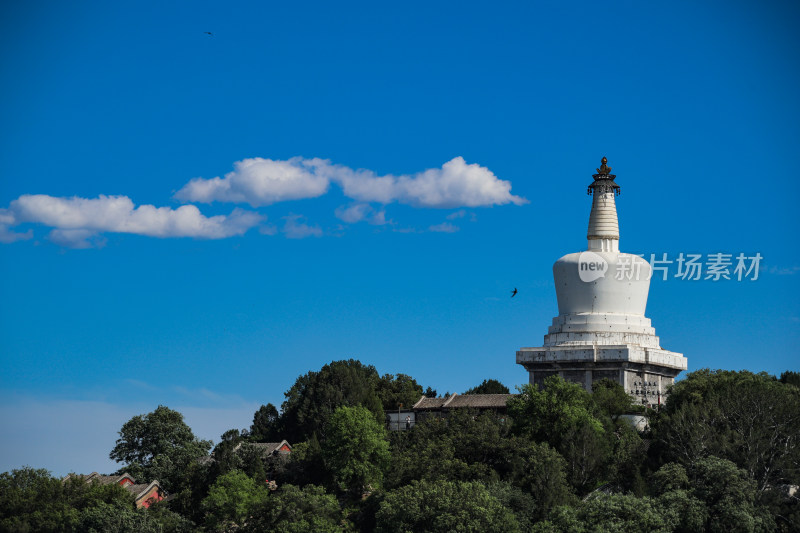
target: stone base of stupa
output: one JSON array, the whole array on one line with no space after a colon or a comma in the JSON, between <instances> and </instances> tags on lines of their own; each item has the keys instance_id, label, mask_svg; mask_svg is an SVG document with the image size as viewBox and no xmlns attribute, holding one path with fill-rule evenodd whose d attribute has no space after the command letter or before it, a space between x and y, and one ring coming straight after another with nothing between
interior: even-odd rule
<instances>
[{"instance_id":1,"label":"stone base of stupa","mask_svg":"<svg viewBox=\"0 0 800 533\"><path fill-rule=\"evenodd\" d=\"M523 348L516 352L516 362L524 367L529 373L529 383L541 386L547 377L557 375L568 381L582 385L586 390L591 391L593 382L606 378L618 383L641 404L656 405L665 401L669 386L680 372L687 369L687 360L682 354L634 344L580 344L569 345Z\"/></svg>"}]
</instances>

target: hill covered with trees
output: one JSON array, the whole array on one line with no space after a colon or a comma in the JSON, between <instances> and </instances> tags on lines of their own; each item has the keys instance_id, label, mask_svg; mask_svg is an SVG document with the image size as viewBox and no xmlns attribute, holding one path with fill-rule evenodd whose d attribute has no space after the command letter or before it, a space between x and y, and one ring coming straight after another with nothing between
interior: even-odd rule
<instances>
[{"instance_id":1,"label":"hill covered with trees","mask_svg":"<svg viewBox=\"0 0 800 533\"><path fill-rule=\"evenodd\" d=\"M407 375L380 375L374 367L350 360L335 362L299 377L286 394L280 410L269 404L258 409L250 428L228 430L216 446L196 438L179 413L163 406L125 422L110 456L121 464L120 470L142 479L158 479L170 497L145 509L136 509L129 494L120 487L53 478L46 471L27 468L0 474L0 531L216 531L341 532L345 531L416 532L579 532L602 531L641 532L800 532L800 395L800 373L786 372L779 378L763 373L702 370L690 373L674 386L661 410L646 412L650 428L640 434L621 416L639 410L620 386L608 381L596 382L593 394L553 376L542 389L525 384L509 402L506 414L455 409L444 417L429 417L407 431L387 431L384 411L412 405L423 395L436 396ZM264 455L257 443L285 440L292 444L291 455ZM508 390L496 380L485 380L469 393L502 393Z\"/></svg>"}]
</instances>

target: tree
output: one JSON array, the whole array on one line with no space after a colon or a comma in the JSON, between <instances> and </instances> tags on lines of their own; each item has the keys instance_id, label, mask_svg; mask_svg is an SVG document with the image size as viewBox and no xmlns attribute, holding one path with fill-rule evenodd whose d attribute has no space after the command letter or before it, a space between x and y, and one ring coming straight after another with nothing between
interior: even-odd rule
<instances>
[{"instance_id":1,"label":"tree","mask_svg":"<svg viewBox=\"0 0 800 533\"><path fill-rule=\"evenodd\" d=\"M638 432L628 423L621 421L617 423L610 440L612 450L608 467L608 478L620 489L626 492L631 492L638 497L645 494L646 488L643 476L643 471L647 457L647 447Z\"/></svg>"},{"instance_id":2,"label":"tree","mask_svg":"<svg viewBox=\"0 0 800 533\"><path fill-rule=\"evenodd\" d=\"M800 388L800 372L792 371L786 371L781 374L779 381L784 384L788 384Z\"/></svg>"},{"instance_id":3,"label":"tree","mask_svg":"<svg viewBox=\"0 0 800 533\"><path fill-rule=\"evenodd\" d=\"M366 366L353 359L345 361L335 361L322 367L319 372L310 372L298 378L293 386L285 394L286 399L283 404L280 423L285 434L284 438L292 442L298 442L306 440L316 432L319 438L324 439L325 423L334 411L341 406L362 406L368 409L378 421L383 421L384 417L382 405L377 393L379 377L373 365Z\"/></svg>"},{"instance_id":4,"label":"tree","mask_svg":"<svg viewBox=\"0 0 800 533\"><path fill-rule=\"evenodd\" d=\"M150 510L136 509L132 494L117 484L102 485L96 482L86 483L82 476L74 476L64 482L51 476L46 470L26 468L0 474L0 531L13 531L17 532L36 531L69 532L78 531L92 533L115 531L123 533L189 532L190 523L166 509L155 506Z\"/></svg>"},{"instance_id":5,"label":"tree","mask_svg":"<svg viewBox=\"0 0 800 533\"><path fill-rule=\"evenodd\" d=\"M120 437L109 455L111 459L126 464L120 471L126 471L140 481L158 480L166 490L174 490L180 486L180 481L183 470L196 459L207 454L212 442L197 439L183 420L183 415L160 404L156 410L148 414L135 416L123 425L119 433Z\"/></svg>"},{"instance_id":6,"label":"tree","mask_svg":"<svg viewBox=\"0 0 800 533\"><path fill-rule=\"evenodd\" d=\"M243 471L234 470L219 477L211 487L207 496L201 503L206 516L206 526L210 529L216 531L225 531L242 526L250 515L255 506L266 500L269 496L269 490L265 482L256 481L249 477Z\"/></svg>"},{"instance_id":7,"label":"tree","mask_svg":"<svg viewBox=\"0 0 800 533\"><path fill-rule=\"evenodd\" d=\"M643 531L655 533L671 533L672 529L657 501L647 497L641 498L624 494L599 494L581 502L575 507L562 506L553 510L546 521L537 523L532 530L535 533L584 533L606 531L618 533L639 533Z\"/></svg>"},{"instance_id":8,"label":"tree","mask_svg":"<svg viewBox=\"0 0 800 533\"><path fill-rule=\"evenodd\" d=\"M768 510L757 503L756 485L746 472L730 461L714 457L706 457L697 461L687 469L677 463L667 463L651 476L653 491L665 509L665 515L672 524L675 531L684 532L703 530L714 533L731 532L753 533L775 531L775 523Z\"/></svg>"},{"instance_id":9,"label":"tree","mask_svg":"<svg viewBox=\"0 0 800 533\"><path fill-rule=\"evenodd\" d=\"M342 515L339 504L334 496L326 493L323 488L313 485L308 485L302 488L287 484L282 486L267 498L256 505L252 510L252 514L246 525L241 529L243 533L259 533L267 531L278 533L337 533L345 530L341 527Z\"/></svg>"},{"instance_id":10,"label":"tree","mask_svg":"<svg viewBox=\"0 0 800 533\"><path fill-rule=\"evenodd\" d=\"M509 394L509 389L499 381L493 379L484 380L480 385L467 390L462 394Z\"/></svg>"},{"instance_id":11,"label":"tree","mask_svg":"<svg viewBox=\"0 0 800 533\"><path fill-rule=\"evenodd\" d=\"M575 499L573 491L568 482L566 473L567 463L563 457L546 443L536 443L523 438L514 438L509 444L515 452L512 459L514 467L510 474L509 478L512 483L531 496L535 504L530 510L536 520L540 520L546 516L550 510L557 506L572 503Z\"/></svg>"},{"instance_id":12,"label":"tree","mask_svg":"<svg viewBox=\"0 0 800 533\"><path fill-rule=\"evenodd\" d=\"M531 436L535 440L548 442L558 449L565 435L572 429L585 423L595 431L602 432L603 428L601 421L594 417L591 411L593 406L590 394L579 385L568 382L557 375L546 378L543 389L535 385L527 384L520 387L520 394L510 399L508 403L508 411L512 418L517 432Z\"/></svg>"},{"instance_id":13,"label":"tree","mask_svg":"<svg viewBox=\"0 0 800 533\"><path fill-rule=\"evenodd\" d=\"M387 485L392 488L400 487L415 479L439 479L468 481L473 480L488 481L498 481L500 477L496 469L508 471L510 467L507 455L510 450L504 439L508 436L508 426L491 413L480 413L470 410L455 410L445 418L430 418L419 421L410 432L392 432L393 458L388 476Z\"/></svg>"},{"instance_id":14,"label":"tree","mask_svg":"<svg viewBox=\"0 0 800 533\"><path fill-rule=\"evenodd\" d=\"M502 505L482 484L476 482L426 481L414 481L387 494L378 511L376 531L389 533L396 532L410 532L449 533L453 531L468 533L511 533L520 531L519 525L513 513Z\"/></svg>"},{"instance_id":15,"label":"tree","mask_svg":"<svg viewBox=\"0 0 800 533\"><path fill-rule=\"evenodd\" d=\"M633 400L631 396L625 392L624 388L619 384L607 378L592 382L592 400L599 410L616 421L620 415L625 414L631 411L633 404Z\"/></svg>"},{"instance_id":16,"label":"tree","mask_svg":"<svg viewBox=\"0 0 800 533\"><path fill-rule=\"evenodd\" d=\"M711 533L736 532L749 533L774 531L775 525L768 512L756 504L756 485L746 471L738 468L730 461L715 457L709 457L699 460L688 469L692 489L691 493L700 500L705 502L710 513L704 529Z\"/></svg>"},{"instance_id":17,"label":"tree","mask_svg":"<svg viewBox=\"0 0 800 533\"><path fill-rule=\"evenodd\" d=\"M653 432L666 458L690 466L700 459L711 456L728 459L747 472L756 482L760 493L772 486L789 483L800 484L800 389L780 382L770 375L728 371L710 371L706 369L690 373L686 378L674 386L665 407L653 422Z\"/></svg>"},{"instance_id":18,"label":"tree","mask_svg":"<svg viewBox=\"0 0 800 533\"><path fill-rule=\"evenodd\" d=\"M0 531L72 531L80 521L79 510L70 505L65 493L65 487L60 481L50 476L46 470L27 467L0 474ZM85 483L73 483L71 489L80 490Z\"/></svg>"},{"instance_id":19,"label":"tree","mask_svg":"<svg viewBox=\"0 0 800 533\"><path fill-rule=\"evenodd\" d=\"M385 427L377 422L370 411L363 407L338 407L326 424L326 438L322 443L322 452L326 466L332 474L334 479L340 490L360 494L365 491L370 491L381 487L385 470L390 460L389 449Z\"/></svg>"},{"instance_id":20,"label":"tree","mask_svg":"<svg viewBox=\"0 0 800 533\"><path fill-rule=\"evenodd\" d=\"M252 439L258 442L269 442L283 440L280 438L279 415L277 408L273 404L269 403L267 405L263 405L255 412L253 422L251 426L250 433Z\"/></svg>"},{"instance_id":21,"label":"tree","mask_svg":"<svg viewBox=\"0 0 800 533\"><path fill-rule=\"evenodd\" d=\"M533 385L525 385L520 390L521 394L508 401L508 408L517 433L539 442L547 442L567 459L569 481L581 494L585 494L599 483L606 472L612 451L603 421L592 413L595 408L590 394L579 385L567 382L558 376L550 376L545 381L543 390Z\"/></svg>"},{"instance_id":22,"label":"tree","mask_svg":"<svg viewBox=\"0 0 800 533\"><path fill-rule=\"evenodd\" d=\"M377 392L384 410L393 410L398 409L400 405L409 408L417 402L423 394L423 388L410 376L403 374L397 374L394 376L390 374L385 374L378 382Z\"/></svg>"}]
</instances>

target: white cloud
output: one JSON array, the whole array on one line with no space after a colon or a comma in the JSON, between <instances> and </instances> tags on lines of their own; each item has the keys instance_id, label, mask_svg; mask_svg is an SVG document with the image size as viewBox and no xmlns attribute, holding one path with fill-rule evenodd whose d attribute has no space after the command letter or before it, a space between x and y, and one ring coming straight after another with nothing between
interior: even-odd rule
<instances>
[{"instance_id":1,"label":"white cloud","mask_svg":"<svg viewBox=\"0 0 800 533\"><path fill-rule=\"evenodd\" d=\"M194 178L174 196L181 201L209 202L216 201L246 203L255 206L296 199L317 197L327 192L330 181L338 184L346 196L359 202L375 202L385 204L396 202L419 207L442 208L490 206L512 203L520 206L528 201L510 193L511 183L497 178L488 168L475 164L468 164L461 156L450 160L440 168L430 169L410 175L380 176L371 170L361 169L355 170L345 166L331 164L329 160L296 158L280 161L258 158L248 159L235 163L235 170L222 178L217 177L209 179Z\"/></svg>"},{"instance_id":2,"label":"white cloud","mask_svg":"<svg viewBox=\"0 0 800 533\"><path fill-rule=\"evenodd\" d=\"M0 225L0 243L7 244L22 240L27 240L32 238L33 234L32 230L28 230L27 232L21 233L10 231L7 226Z\"/></svg>"},{"instance_id":3,"label":"white cloud","mask_svg":"<svg viewBox=\"0 0 800 533\"><path fill-rule=\"evenodd\" d=\"M469 217L470 222L474 222L478 219L474 212L468 212L462 209L445 216L447 220L455 220L467 217Z\"/></svg>"},{"instance_id":4,"label":"white cloud","mask_svg":"<svg viewBox=\"0 0 800 533\"><path fill-rule=\"evenodd\" d=\"M261 206L283 201L317 197L327 193L329 182L327 177L319 174L319 169L329 167L329 162L317 158L308 160L298 157L285 161L257 158L247 159L234 163L234 171L226 174L224 178L217 177L209 179L194 178L174 195L177 200L192 202L211 202L216 201L242 203L248 203L252 206Z\"/></svg>"},{"instance_id":5,"label":"white cloud","mask_svg":"<svg viewBox=\"0 0 800 533\"><path fill-rule=\"evenodd\" d=\"M43 195L24 195L13 201L5 212L4 220L11 216L14 224L27 223L38 223L55 228L48 237L58 244L78 248L94 246L101 242L95 238L103 232L128 233L156 237L188 237L212 239L220 239L242 234L262 221L264 216L236 208L230 215L204 216L195 205L186 205L175 208L142 205L135 207L133 202L126 196L101 196L92 199L76 197L66 198Z\"/></svg>"},{"instance_id":6,"label":"white cloud","mask_svg":"<svg viewBox=\"0 0 800 533\"><path fill-rule=\"evenodd\" d=\"M16 224L15 218L12 212L7 209L0 209L0 243L12 243L21 240L26 240L32 238L33 234L32 230L29 230L23 233L14 232L9 230L9 226L12 226Z\"/></svg>"},{"instance_id":7,"label":"white cloud","mask_svg":"<svg viewBox=\"0 0 800 533\"><path fill-rule=\"evenodd\" d=\"M381 210L373 214L369 221L370 224L375 225L384 225L391 222L386 220L385 215L385 211Z\"/></svg>"},{"instance_id":8,"label":"white cloud","mask_svg":"<svg viewBox=\"0 0 800 533\"><path fill-rule=\"evenodd\" d=\"M318 237L322 236L322 229L317 226L311 226L304 223L305 218L301 215L288 215L290 216L284 217L285 223L282 230L287 238L296 239L300 239L308 237Z\"/></svg>"},{"instance_id":9,"label":"white cloud","mask_svg":"<svg viewBox=\"0 0 800 533\"><path fill-rule=\"evenodd\" d=\"M335 216L346 223L355 223L363 220L373 210L369 204L359 203L361 204L355 204L348 207L342 206L338 207L335 211Z\"/></svg>"},{"instance_id":10,"label":"white cloud","mask_svg":"<svg viewBox=\"0 0 800 533\"><path fill-rule=\"evenodd\" d=\"M459 231L459 227L456 226L448 222L444 222L437 225L433 225L428 228L429 231L434 232L453 233Z\"/></svg>"},{"instance_id":11,"label":"white cloud","mask_svg":"<svg viewBox=\"0 0 800 533\"><path fill-rule=\"evenodd\" d=\"M335 211L335 216L341 220L349 224L355 223L366 220L370 225L384 225L391 222L386 220L385 210L376 211L373 207L365 203L359 203L348 206L340 206Z\"/></svg>"}]
</instances>

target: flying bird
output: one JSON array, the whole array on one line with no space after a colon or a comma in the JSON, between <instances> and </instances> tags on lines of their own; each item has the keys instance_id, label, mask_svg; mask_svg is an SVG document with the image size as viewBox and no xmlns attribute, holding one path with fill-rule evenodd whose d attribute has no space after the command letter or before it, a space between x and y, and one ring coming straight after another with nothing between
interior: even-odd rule
<instances>
[{"instance_id":1,"label":"flying bird","mask_svg":"<svg viewBox=\"0 0 800 533\"><path fill-rule=\"evenodd\" d=\"M513 292L512 290L511 293L512 291L511 298L513 298L518 293L517 288L514 288Z\"/></svg>"},{"instance_id":2,"label":"flying bird","mask_svg":"<svg viewBox=\"0 0 800 533\"><path fill-rule=\"evenodd\" d=\"M206 31L206 32L203 33L206 34L212 37L215 35L211 32Z\"/></svg>"}]
</instances>

